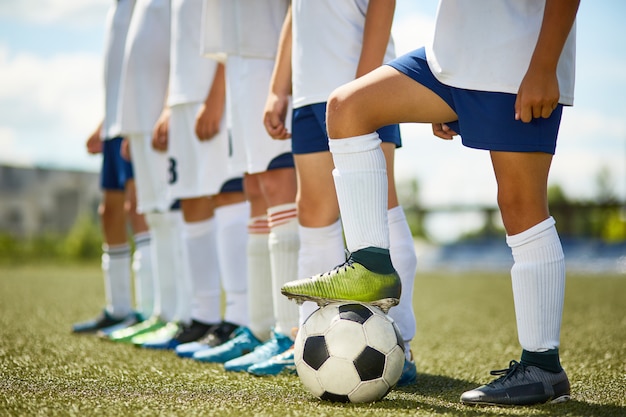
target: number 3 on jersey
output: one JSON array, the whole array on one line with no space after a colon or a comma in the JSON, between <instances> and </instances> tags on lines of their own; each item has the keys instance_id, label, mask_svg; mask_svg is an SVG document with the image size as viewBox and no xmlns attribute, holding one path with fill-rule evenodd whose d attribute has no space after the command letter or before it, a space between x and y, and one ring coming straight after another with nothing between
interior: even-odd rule
<instances>
[{"instance_id":1,"label":"number 3 on jersey","mask_svg":"<svg viewBox=\"0 0 626 417\"><path fill-rule=\"evenodd\" d=\"M177 168L177 163L175 159L171 157L169 159L169 166L168 171L169 175L168 182L170 185L176 183L178 177Z\"/></svg>"}]
</instances>

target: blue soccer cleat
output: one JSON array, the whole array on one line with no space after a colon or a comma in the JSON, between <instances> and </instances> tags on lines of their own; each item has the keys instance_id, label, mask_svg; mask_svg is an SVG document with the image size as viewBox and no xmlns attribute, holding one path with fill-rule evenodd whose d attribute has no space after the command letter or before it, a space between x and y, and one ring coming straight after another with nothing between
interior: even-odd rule
<instances>
[{"instance_id":1,"label":"blue soccer cleat","mask_svg":"<svg viewBox=\"0 0 626 417\"><path fill-rule=\"evenodd\" d=\"M396 387L404 387L418 383L417 382L417 371L415 363L413 360L405 359L403 369L400 378L396 384Z\"/></svg>"},{"instance_id":2,"label":"blue soccer cleat","mask_svg":"<svg viewBox=\"0 0 626 417\"><path fill-rule=\"evenodd\" d=\"M192 358L201 362L220 363L224 363L249 353L262 344L252 333L248 328L241 326L233 334L230 340L218 346L202 351L193 354Z\"/></svg>"},{"instance_id":3,"label":"blue soccer cleat","mask_svg":"<svg viewBox=\"0 0 626 417\"><path fill-rule=\"evenodd\" d=\"M273 330L271 339L259 346L251 352L247 354L228 361L224 363L224 369L227 371L247 371L252 365L267 361L273 357L282 353L289 349L293 344L293 340L287 336Z\"/></svg>"},{"instance_id":4,"label":"blue soccer cleat","mask_svg":"<svg viewBox=\"0 0 626 417\"><path fill-rule=\"evenodd\" d=\"M246 369L248 373L258 376L275 376L281 374L296 374L296 371L294 357L294 345L282 353L274 356L267 360L253 365Z\"/></svg>"}]
</instances>

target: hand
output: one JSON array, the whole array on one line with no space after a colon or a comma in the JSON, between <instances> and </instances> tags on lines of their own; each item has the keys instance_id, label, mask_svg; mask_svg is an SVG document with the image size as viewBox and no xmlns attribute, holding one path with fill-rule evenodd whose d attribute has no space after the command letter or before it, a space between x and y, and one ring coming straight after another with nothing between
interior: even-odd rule
<instances>
[{"instance_id":1,"label":"hand","mask_svg":"<svg viewBox=\"0 0 626 417\"><path fill-rule=\"evenodd\" d=\"M169 108L164 108L159 118L156 123L153 131L152 140L152 145L153 149L157 150L162 152L167 151L168 147L169 135L169 117L170 113Z\"/></svg>"},{"instance_id":2,"label":"hand","mask_svg":"<svg viewBox=\"0 0 626 417\"><path fill-rule=\"evenodd\" d=\"M451 129L450 129L448 125L444 123L433 123L432 126L433 134L438 137L445 140L452 140L455 135L457 135L457 133Z\"/></svg>"},{"instance_id":3,"label":"hand","mask_svg":"<svg viewBox=\"0 0 626 417\"><path fill-rule=\"evenodd\" d=\"M553 110L557 107L560 94L556 73L552 72L548 72L532 71L530 68L521 82L517 95L515 105L515 120L520 120L525 123L537 118L549 118Z\"/></svg>"},{"instance_id":4,"label":"hand","mask_svg":"<svg viewBox=\"0 0 626 417\"><path fill-rule=\"evenodd\" d=\"M91 134L88 139L86 143L87 152L90 154L97 154L102 152L103 148L100 132L100 128L99 128Z\"/></svg>"},{"instance_id":5,"label":"hand","mask_svg":"<svg viewBox=\"0 0 626 417\"><path fill-rule=\"evenodd\" d=\"M218 108L209 104L210 103L204 103L200 109L196 117L195 128L195 133L199 140L204 141L213 138L220 130L221 123L223 112L223 105Z\"/></svg>"},{"instance_id":6,"label":"hand","mask_svg":"<svg viewBox=\"0 0 626 417\"><path fill-rule=\"evenodd\" d=\"M263 122L267 132L272 138L282 140L291 138L291 134L287 129L285 123L287 111L289 107L289 101L287 96L281 96L271 93L270 94L267 100L265 109Z\"/></svg>"},{"instance_id":7,"label":"hand","mask_svg":"<svg viewBox=\"0 0 626 417\"><path fill-rule=\"evenodd\" d=\"M120 153L121 157L127 161L131 161L131 153L130 149L129 140L126 138L124 138L121 144L120 151Z\"/></svg>"}]
</instances>

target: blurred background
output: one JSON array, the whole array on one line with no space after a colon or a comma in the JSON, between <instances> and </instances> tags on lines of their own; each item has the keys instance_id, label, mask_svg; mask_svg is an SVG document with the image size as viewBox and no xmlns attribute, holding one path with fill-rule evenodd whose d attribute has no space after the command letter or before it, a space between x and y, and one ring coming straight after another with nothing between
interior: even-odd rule
<instances>
[{"instance_id":1,"label":"blurred background","mask_svg":"<svg viewBox=\"0 0 626 417\"><path fill-rule=\"evenodd\" d=\"M100 195L97 179L102 157L86 154L85 141L103 116L102 60L105 16L113 0L22 0L0 2L0 261L16 261L33 258L98 259L101 241L97 211ZM575 106L565 109L550 181L550 201L570 270L626 273L626 63L626 28L621 21L626 14L626 1L607 0L600 2L581 1L577 24L577 77ZM434 138L428 125L402 125L404 147L397 152L396 172L401 198L415 236L421 271L438 268L467 269L508 269L512 261L495 202L496 186L487 152L463 148L459 139L449 142ZM398 0L393 32L398 55L427 43L434 24L437 0Z\"/></svg>"}]
</instances>

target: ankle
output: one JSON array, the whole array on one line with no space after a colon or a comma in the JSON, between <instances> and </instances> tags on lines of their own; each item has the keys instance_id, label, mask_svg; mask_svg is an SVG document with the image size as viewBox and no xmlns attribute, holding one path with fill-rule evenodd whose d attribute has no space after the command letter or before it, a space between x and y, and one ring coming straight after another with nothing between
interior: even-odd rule
<instances>
[{"instance_id":1,"label":"ankle","mask_svg":"<svg viewBox=\"0 0 626 417\"><path fill-rule=\"evenodd\" d=\"M390 253L388 249L373 247L367 247L351 253L350 258L363 266L370 271L381 274L389 274L395 272L395 270L391 261Z\"/></svg>"},{"instance_id":2,"label":"ankle","mask_svg":"<svg viewBox=\"0 0 626 417\"><path fill-rule=\"evenodd\" d=\"M523 366L534 366L549 372L557 373L563 370L560 363L558 348L542 352L531 352L523 349L520 362Z\"/></svg>"}]
</instances>

